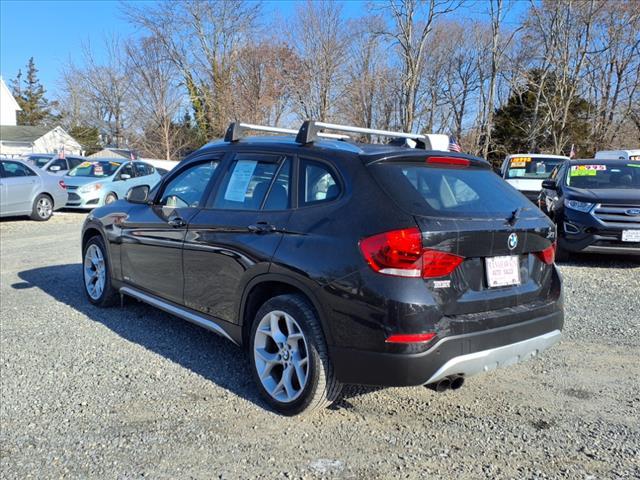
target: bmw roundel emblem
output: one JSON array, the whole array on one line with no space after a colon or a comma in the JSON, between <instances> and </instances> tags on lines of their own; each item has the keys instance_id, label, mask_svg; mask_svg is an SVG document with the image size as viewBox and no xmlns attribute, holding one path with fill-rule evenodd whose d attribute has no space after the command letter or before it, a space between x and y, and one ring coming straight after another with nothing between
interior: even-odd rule
<instances>
[{"instance_id":1,"label":"bmw roundel emblem","mask_svg":"<svg viewBox=\"0 0 640 480\"><path fill-rule=\"evenodd\" d=\"M518 235L514 232L509 235L508 240L508 247L511 251L512 250L516 248L518 244Z\"/></svg>"}]
</instances>

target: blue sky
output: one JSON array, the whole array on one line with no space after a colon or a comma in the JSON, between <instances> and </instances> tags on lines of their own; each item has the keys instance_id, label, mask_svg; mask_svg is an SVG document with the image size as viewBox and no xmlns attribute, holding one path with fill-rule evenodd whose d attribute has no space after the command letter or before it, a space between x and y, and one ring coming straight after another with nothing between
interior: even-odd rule
<instances>
[{"instance_id":1,"label":"blue sky","mask_svg":"<svg viewBox=\"0 0 640 480\"><path fill-rule=\"evenodd\" d=\"M61 67L67 60L78 56L83 42L91 40L92 45L98 46L103 38L114 35L125 37L136 34L136 30L125 21L120 12L120 2L109 0L0 0L0 72L7 83L17 74L18 69L24 70L29 58L33 56L39 72L39 78L49 93L47 97L52 98L56 91ZM266 20L279 15L288 16L292 14L296 5L295 0L268 0L263 2ZM371 2L364 0L350 0L343 3L343 11L346 17L357 17L367 12ZM482 0L468 2L458 13L463 17L476 18L488 5ZM516 0L508 21L514 21L524 10L529 2L522 0Z\"/></svg>"}]
</instances>

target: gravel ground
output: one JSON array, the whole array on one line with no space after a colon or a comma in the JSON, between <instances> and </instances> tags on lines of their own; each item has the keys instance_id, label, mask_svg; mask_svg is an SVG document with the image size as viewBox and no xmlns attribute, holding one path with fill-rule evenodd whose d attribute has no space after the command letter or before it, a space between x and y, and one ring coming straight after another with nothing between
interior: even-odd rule
<instances>
[{"instance_id":1,"label":"gravel ground","mask_svg":"<svg viewBox=\"0 0 640 480\"><path fill-rule=\"evenodd\" d=\"M57 214L49 223L14 220L0 222L1 321L0 326L0 471L2 478L131 478L429 478L640 478L640 423L638 419L640 366L638 326L640 315L640 265L621 259L586 257L561 266L566 286L566 327L564 341L539 358L517 366L470 379L460 391L438 394L424 388L364 389L351 387L335 407L308 418L281 418L266 409L252 383L241 351L221 338L150 307L131 301L123 308L102 310L89 305L82 292L79 241L82 214Z\"/></svg>"}]
</instances>

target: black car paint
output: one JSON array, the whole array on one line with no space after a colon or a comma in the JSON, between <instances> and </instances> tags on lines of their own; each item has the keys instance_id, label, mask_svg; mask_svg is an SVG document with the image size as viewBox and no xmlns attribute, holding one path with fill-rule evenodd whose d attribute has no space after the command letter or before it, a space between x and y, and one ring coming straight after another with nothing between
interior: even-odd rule
<instances>
[{"instance_id":1,"label":"black car paint","mask_svg":"<svg viewBox=\"0 0 640 480\"><path fill-rule=\"evenodd\" d=\"M629 161L578 160L580 161L566 161L560 166L554 181L550 184L553 188L543 188L539 197L539 204L541 208L557 224L558 242L563 249L572 252L593 251L600 253L620 253L636 255L640 255L640 243L621 242L621 232L625 229L640 229L640 215L634 217L630 216L623 222L618 221L608 222L603 221L591 212L584 212L565 207L565 200L573 200L597 204L628 206L629 210L633 207L640 209L640 189L600 189L590 190L574 188L567 185L565 180L572 165L583 164L619 163L624 166ZM580 231L576 233L567 232L564 226L566 222L575 225ZM596 206L593 211L598 211Z\"/></svg>"},{"instance_id":2,"label":"black car paint","mask_svg":"<svg viewBox=\"0 0 640 480\"><path fill-rule=\"evenodd\" d=\"M83 230L84 238L99 233L106 239L115 288L130 285L199 314L219 325L237 344L244 344L243 325L251 322L248 303L254 288L261 286L286 285L306 294L318 313L338 379L346 382L393 385L422 383L450 356L472 351L486 344L503 345L532 331L560 329L563 325L561 282L557 269L544 265L533 253L549 246L555 239L555 229L549 220L533 208L512 227L503 219L473 221L416 217L402 211L377 184L364 164L414 156L424 159L428 152L394 148L377 154L359 155L357 147L329 148L321 142L305 148L291 142L255 141L205 146L163 178L161 186L191 164L217 155L225 167L237 152L280 153L295 159L293 175L296 179L299 157L331 162L338 174L342 194L335 200L313 206L299 206L294 183L292 208L285 211L224 211L210 208L212 197L222 175L216 174L203 198L203 209L170 209L152 205L134 205L121 200L95 210L88 217ZM358 240L381 232L418 226L424 231L423 244L468 257L451 276L451 289L435 289L433 280L379 275L366 265L358 246ZM507 236L516 231L522 238L515 252L520 258L522 285L490 290L486 286L483 261L480 257L515 253L507 248ZM396 345L384 342L394 332L421 332L435 330L441 340L449 337L448 346L429 356L431 344ZM405 375L394 370L417 355L423 359ZM249 228L260 220L276 227L268 233L257 233ZM490 169L487 163L456 153L481 168ZM178 216L188 224L175 228L167 223ZM381 362L389 368L370 369ZM538 327L518 327L529 322ZM385 364L389 355L396 359Z\"/></svg>"}]
</instances>

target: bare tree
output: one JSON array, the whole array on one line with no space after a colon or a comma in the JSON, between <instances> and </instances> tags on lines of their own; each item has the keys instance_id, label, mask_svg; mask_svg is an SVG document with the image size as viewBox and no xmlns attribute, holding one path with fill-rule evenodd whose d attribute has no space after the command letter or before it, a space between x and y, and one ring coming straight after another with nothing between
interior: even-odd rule
<instances>
[{"instance_id":1,"label":"bare tree","mask_svg":"<svg viewBox=\"0 0 640 480\"><path fill-rule=\"evenodd\" d=\"M439 17L456 9L463 2L450 0L390 0L384 10L393 18L393 27L382 29L379 33L393 39L400 57L401 80L399 96L400 102L401 127L406 131L413 131L417 102L417 95L420 88L421 73L424 66L425 46L432 31L435 20Z\"/></svg>"},{"instance_id":2,"label":"bare tree","mask_svg":"<svg viewBox=\"0 0 640 480\"><path fill-rule=\"evenodd\" d=\"M298 6L291 30L289 40L299 58L300 69L290 77L290 86L296 105L296 112L301 119L327 120L334 111L335 101L342 88L342 67L346 53L347 41L341 5L327 0L308 1Z\"/></svg>"},{"instance_id":3,"label":"bare tree","mask_svg":"<svg viewBox=\"0 0 640 480\"><path fill-rule=\"evenodd\" d=\"M176 123L176 119L182 103L182 93L177 89L178 77L178 72L173 62L167 57L162 45L156 37L145 37L136 42L130 42L125 47L129 70L131 74L131 87L130 91L132 107L135 113L131 121L139 130L137 143L146 155L157 158L176 159L184 146L180 130Z\"/></svg>"},{"instance_id":4,"label":"bare tree","mask_svg":"<svg viewBox=\"0 0 640 480\"><path fill-rule=\"evenodd\" d=\"M98 61L94 55L89 42L83 46L82 65L71 63L63 70L63 89L67 95L67 99L63 102L70 108L73 115L78 118L83 117L86 124L99 128L105 145L120 146L127 143L126 133L128 119L127 114L128 110L127 105L130 99L131 78L123 53L120 40L114 37L104 41L105 56L104 61Z\"/></svg>"},{"instance_id":5,"label":"bare tree","mask_svg":"<svg viewBox=\"0 0 640 480\"><path fill-rule=\"evenodd\" d=\"M246 46L238 53L237 67L234 76L234 83L236 91L235 118L255 123L279 124L283 116L289 108L291 103L291 95L287 78L299 65L298 58L290 47L285 44L264 41Z\"/></svg>"},{"instance_id":6,"label":"bare tree","mask_svg":"<svg viewBox=\"0 0 640 480\"><path fill-rule=\"evenodd\" d=\"M221 136L233 114L233 90L231 81L234 73L239 49L246 44L256 31L256 21L260 14L260 4L243 0L177 0L172 2L161 2L151 5L147 3L125 5L124 11L131 22L143 28L160 41L169 56L181 73L194 113L196 122L203 137Z\"/></svg>"},{"instance_id":7,"label":"bare tree","mask_svg":"<svg viewBox=\"0 0 640 480\"><path fill-rule=\"evenodd\" d=\"M350 39L345 72L345 82L343 93L338 101L339 111L339 117L350 124L372 128L390 129L394 107L393 89L395 89L395 74L387 65L384 51L388 46L380 35L375 35L375 31L380 29L381 17L365 17L349 23L349 29L352 33Z\"/></svg>"}]
</instances>

